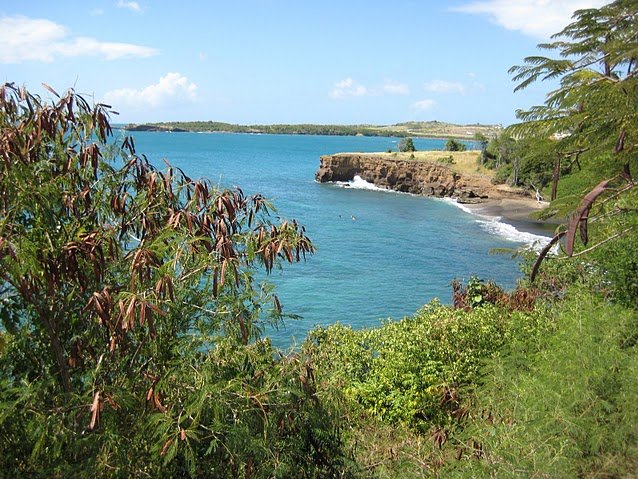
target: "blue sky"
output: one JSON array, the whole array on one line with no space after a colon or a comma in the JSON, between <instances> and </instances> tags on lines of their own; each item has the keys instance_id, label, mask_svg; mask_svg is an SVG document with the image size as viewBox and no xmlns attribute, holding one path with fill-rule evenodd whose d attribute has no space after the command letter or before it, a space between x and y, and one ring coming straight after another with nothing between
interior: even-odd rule
<instances>
[{"instance_id":1,"label":"blue sky","mask_svg":"<svg viewBox=\"0 0 638 479\"><path fill-rule=\"evenodd\" d=\"M513 124L516 109L541 103L551 85L537 85L514 95L508 68L539 52L535 46L566 25L575 9L603 6L605 0L396 0L392 2L372 0L310 2L301 0L190 1L114 0L75 1L25 0L0 4L0 81L16 83L43 94L42 81L61 91L70 87L118 110L115 123L181 120L210 120L244 124L285 123L389 124L414 120L435 120L459 123Z\"/></svg>"}]
</instances>

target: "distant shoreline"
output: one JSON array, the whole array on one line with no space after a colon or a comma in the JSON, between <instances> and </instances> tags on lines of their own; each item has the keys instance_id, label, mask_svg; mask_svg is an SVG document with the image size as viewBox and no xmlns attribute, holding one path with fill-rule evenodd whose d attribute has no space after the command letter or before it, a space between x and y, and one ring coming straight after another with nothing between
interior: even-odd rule
<instances>
[{"instance_id":1,"label":"distant shoreline","mask_svg":"<svg viewBox=\"0 0 638 479\"><path fill-rule=\"evenodd\" d=\"M134 124L121 125L120 129L132 132L169 132L173 133L188 132L267 134L316 135L339 136L396 137L409 137L435 139L448 139L475 140L475 135L482 135L488 138L496 136L503 128L499 125L459 125L436 121L399 123L392 125L341 125L319 124L283 124L261 125L241 125L209 121L195 121L193 122L169 122Z\"/></svg>"}]
</instances>

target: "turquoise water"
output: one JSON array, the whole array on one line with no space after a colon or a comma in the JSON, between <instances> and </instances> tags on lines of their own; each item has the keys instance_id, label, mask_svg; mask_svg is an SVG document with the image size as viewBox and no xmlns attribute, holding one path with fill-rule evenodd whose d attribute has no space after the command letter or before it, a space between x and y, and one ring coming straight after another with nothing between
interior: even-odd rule
<instances>
[{"instance_id":1,"label":"turquoise water","mask_svg":"<svg viewBox=\"0 0 638 479\"><path fill-rule=\"evenodd\" d=\"M479 218L446 201L381 191L315 183L314 176L321 155L342 152L370 152L396 149L397 138L175 133L135 133L136 148L161 169L164 158L194 178L207 177L222 186L240 186L246 194L262 193L274 202L278 215L285 219L295 218L304 225L318 252L305 262L285 267L272 275L285 311L303 316L302 320L288 321L283 329L269 333L278 344L285 345L300 341L313 326L337 321L358 327L376 325L380 319L408 316L434 297L448 303L451 298L450 281L455 278L466 279L471 275L494 279L511 288L519 275L517 263L508 255L489 255L492 248L515 248L538 238L492 219ZM416 139L415 145L418 150L443 148L444 140Z\"/></svg>"}]
</instances>

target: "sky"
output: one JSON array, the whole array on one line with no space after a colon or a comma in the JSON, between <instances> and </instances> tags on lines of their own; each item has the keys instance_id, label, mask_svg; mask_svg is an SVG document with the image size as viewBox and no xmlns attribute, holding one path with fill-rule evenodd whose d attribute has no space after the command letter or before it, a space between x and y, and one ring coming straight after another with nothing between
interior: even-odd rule
<instances>
[{"instance_id":1,"label":"sky","mask_svg":"<svg viewBox=\"0 0 638 479\"><path fill-rule=\"evenodd\" d=\"M436 120L464 124L515 124L515 110L542 103L552 85L539 83L517 94L507 69L523 62L524 57L540 53L536 46L567 25L575 9L596 8L610 2L602 0L346 0L298 1L290 0L195 1L141 0L24 0L13 2L1 0L0 9L0 82L13 82L47 98L42 82L61 92L71 88L95 102L107 103L120 114L111 118L114 123L208 120L242 124L303 123L342 124L394 124L399 122Z\"/></svg>"}]
</instances>

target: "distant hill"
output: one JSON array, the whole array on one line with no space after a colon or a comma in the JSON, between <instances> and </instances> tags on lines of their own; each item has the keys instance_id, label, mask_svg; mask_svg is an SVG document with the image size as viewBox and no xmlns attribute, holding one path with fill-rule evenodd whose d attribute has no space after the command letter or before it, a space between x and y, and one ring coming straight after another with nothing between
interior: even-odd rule
<instances>
[{"instance_id":1,"label":"distant hill","mask_svg":"<svg viewBox=\"0 0 638 479\"><path fill-rule=\"evenodd\" d=\"M195 121L191 122L167 122L140 124L129 124L122 128L129 131L211 132L220 132L266 134L294 134L317 135L362 136L383 136L445 138L472 139L478 133L482 134L489 138L495 137L503 128L499 125L483 125L479 124L465 125L459 125L436 121L420 122L408 122L391 125L328 125L306 124L242 125L209 121Z\"/></svg>"}]
</instances>

